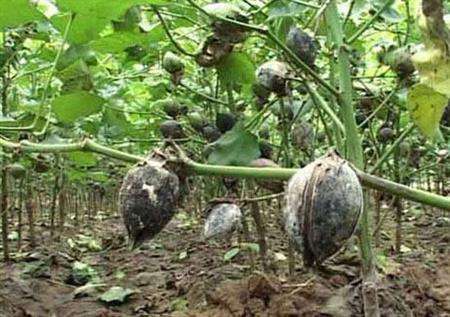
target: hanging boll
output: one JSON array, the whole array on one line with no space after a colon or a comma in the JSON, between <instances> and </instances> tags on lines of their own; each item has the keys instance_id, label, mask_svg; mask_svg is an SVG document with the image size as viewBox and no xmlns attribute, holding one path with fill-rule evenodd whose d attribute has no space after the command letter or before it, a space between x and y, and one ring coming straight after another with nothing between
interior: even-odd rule
<instances>
[{"instance_id":1,"label":"hanging boll","mask_svg":"<svg viewBox=\"0 0 450 317\"><path fill-rule=\"evenodd\" d=\"M178 121L174 120L167 120L160 124L160 132L163 137L169 139L180 139L185 137L185 134L181 124Z\"/></svg>"},{"instance_id":2,"label":"hanging boll","mask_svg":"<svg viewBox=\"0 0 450 317\"><path fill-rule=\"evenodd\" d=\"M205 239L213 238L225 238L229 237L232 233L240 227L242 214L240 209L238 205L227 203L222 203L214 206L210 212L205 222L203 236L204 234Z\"/></svg>"},{"instance_id":3,"label":"hanging boll","mask_svg":"<svg viewBox=\"0 0 450 317\"><path fill-rule=\"evenodd\" d=\"M285 229L294 243L297 250L303 253L305 265L310 266L315 263L318 265L341 249L344 244L354 233L363 205L363 198L362 187L356 174L349 164L334 151L301 168L289 181L286 197L286 207L284 212L285 224Z\"/></svg>"},{"instance_id":4,"label":"hanging boll","mask_svg":"<svg viewBox=\"0 0 450 317\"><path fill-rule=\"evenodd\" d=\"M131 169L125 177L119 193L119 206L122 216L132 247L134 248L151 239L159 233L169 222L175 213L177 203L179 196L179 179L175 174L163 168L161 162L150 160Z\"/></svg>"},{"instance_id":5,"label":"hanging boll","mask_svg":"<svg viewBox=\"0 0 450 317\"><path fill-rule=\"evenodd\" d=\"M313 38L299 28L297 27L292 27L288 33L286 39L286 45L291 51L297 55L297 57L310 67L313 67L314 65L317 53L317 46Z\"/></svg>"},{"instance_id":6,"label":"hanging boll","mask_svg":"<svg viewBox=\"0 0 450 317\"><path fill-rule=\"evenodd\" d=\"M280 97L286 96L289 94L288 79L289 72L287 64L277 61L269 61L259 66L256 72L257 83L257 87L265 89L268 93L272 92Z\"/></svg>"},{"instance_id":7,"label":"hanging boll","mask_svg":"<svg viewBox=\"0 0 450 317\"><path fill-rule=\"evenodd\" d=\"M214 33L214 37L226 43L239 43L243 42L247 38L247 34L246 29L241 26L234 24L230 22L221 20L219 17L234 20L241 22L247 23L248 19L239 8L233 4L223 2L213 3L205 5L203 8L204 11L211 15L211 25Z\"/></svg>"},{"instance_id":8,"label":"hanging boll","mask_svg":"<svg viewBox=\"0 0 450 317\"><path fill-rule=\"evenodd\" d=\"M162 66L164 70L171 74L179 72L182 72L184 69L184 64L181 58L177 55L170 51L169 51L165 53L165 54L162 61Z\"/></svg>"}]
</instances>

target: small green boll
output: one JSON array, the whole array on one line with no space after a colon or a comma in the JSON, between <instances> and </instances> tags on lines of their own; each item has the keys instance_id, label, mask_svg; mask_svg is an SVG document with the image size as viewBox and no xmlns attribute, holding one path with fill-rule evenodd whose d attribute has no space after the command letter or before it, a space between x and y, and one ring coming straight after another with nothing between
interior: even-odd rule
<instances>
[{"instance_id":1,"label":"small green boll","mask_svg":"<svg viewBox=\"0 0 450 317\"><path fill-rule=\"evenodd\" d=\"M165 54L162 61L162 65L163 69L167 71L168 73L172 74L183 71L185 66L184 65L183 60L177 55L170 51L169 51L165 53Z\"/></svg>"}]
</instances>

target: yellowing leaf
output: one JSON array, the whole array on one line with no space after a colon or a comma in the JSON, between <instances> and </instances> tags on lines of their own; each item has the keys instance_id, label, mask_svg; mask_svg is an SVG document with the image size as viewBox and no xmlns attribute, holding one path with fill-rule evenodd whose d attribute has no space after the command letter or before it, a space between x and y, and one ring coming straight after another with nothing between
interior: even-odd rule
<instances>
[{"instance_id":1,"label":"yellowing leaf","mask_svg":"<svg viewBox=\"0 0 450 317\"><path fill-rule=\"evenodd\" d=\"M409 89L407 104L411 117L424 135L431 139L442 138L439 128L439 123L445 108L448 102L448 98L444 95L436 91L424 84L417 84Z\"/></svg>"},{"instance_id":2,"label":"yellowing leaf","mask_svg":"<svg viewBox=\"0 0 450 317\"><path fill-rule=\"evenodd\" d=\"M428 48L424 48L412 56L412 60L420 75L421 82L437 91L437 92L445 95L450 98L450 60L440 48L432 47Z\"/></svg>"}]
</instances>

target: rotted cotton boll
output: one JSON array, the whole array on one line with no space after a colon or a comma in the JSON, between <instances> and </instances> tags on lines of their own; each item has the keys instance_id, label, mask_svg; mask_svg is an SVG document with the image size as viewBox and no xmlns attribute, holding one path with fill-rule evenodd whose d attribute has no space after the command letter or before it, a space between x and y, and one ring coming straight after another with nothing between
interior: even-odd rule
<instances>
[{"instance_id":1,"label":"rotted cotton boll","mask_svg":"<svg viewBox=\"0 0 450 317\"><path fill-rule=\"evenodd\" d=\"M216 116L216 125L218 129L219 129L221 133L224 133L232 129L235 125L237 121L236 115L232 113L228 112L225 112L221 113L217 113Z\"/></svg>"},{"instance_id":2,"label":"rotted cotton boll","mask_svg":"<svg viewBox=\"0 0 450 317\"><path fill-rule=\"evenodd\" d=\"M18 163L14 163L9 165L8 166L7 164L6 169L13 178L17 179L24 178L26 175L26 168L22 165Z\"/></svg>"},{"instance_id":3,"label":"rotted cotton boll","mask_svg":"<svg viewBox=\"0 0 450 317\"><path fill-rule=\"evenodd\" d=\"M333 151L302 168L289 181L286 197L285 222L285 229L293 241L298 251L302 252L306 267L315 264L319 264L340 250L345 243L354 233L363 205L363 196L361 184L355 172L346 161Z\"/></svg>"},{"instance_id":4,"label":"rotted cotton boll","mask_svg":"<svg viewBox=\"0 0 450 317\"><path fill-rule=\"evenodd\" d=\"M302 150L306 150L310 148L312 144L314 137L314 132L313 128L309 123L305 122L299 122L294 125L294 127L292 133L292 141L296 147L297 147Z\"/></svg>"},{"instance_id":5,"label":"rotted cotton boll","mask_svg":"<svg viewBox=\"0 0 450 317\"><path fill-rule=\"evenodd\" d=\"M160 124L160 131L162 135L164 138L177 139L184 138L185 134L182 127L180 123L174 120L167 120Z\"/></svg>"},{"instance_id":6,"label":"rotted cotton boll","mask_svg":"<svg viewBox=\"0 0 450 317\"><path fill-rule=\"evenodd\" d=\"M287 64L282 62L276 61L269 61L264 63L258 68L256 72L257 82L257 87L263 88L267 90L268 92L272 92L281 97L289 95L288 78L289 70Z\"/></svg>"},{"instance_id":7,"label":"rotted cotton boll","mask_svg":"<svg viewBox=\"0 0 450 317\"><path fill-rule=\"evenodd\" d=\"M219 129L215 125L211 124L209 124L202 128L202 134L208 142L214 142L218 140L221 136L222 134Z\"/></svg>"},{"instance_id":8,"label":"rotted cotton boll","mask_svg":"<svg viewBox=\"0 0 450 317\"><path fill-rule=\"evenodd\" d=\"M317 54L317 46L313 38L301 29L297 27L292 27L288 33L286 39L286 46L296 54L298 58L302 60L306 64L311 67L314 66L315 59Z\"/></svg>"},{"instance_id":9,"label":"rotted cotton boll","mask_svg":"<svg viewBox=\"0 0 450 317\"><path fill-rule=\"evenodd\" d=\"M140 165L136 166L129 171L125 177L119 195L119 205L122 216L132 247L134 248L151 239L155 236L169 223L176 211L176 206L179 196L179 179L175 174L165 169L160 162L154 161L148 161Z\"/></svg>"},{"instance_id":10,"label":"rotted cotton boll","mask_svg":"<svg viewBox=\"0 0 450 317\"><path fill-rule=\"evenodd\" d=\"M234 43L238 43L242 42L246 39L247 35L246 29L241 26L235 24L230 22L221 20L216 17L220 17L247 23L248 19L240 9L240 8L232 4L224 2L217 3L212 3L207 5L202 8L212 16L211 20L211 25L213 29L215 37L225 42Z\"/></svg>"},{"instance_id":11,"label":"rotted cotton boll","mask_svg":"<svg viewBox=\"0 0 450 317\"><path fill-rule=\"evenodd\" d=\"M229 203L221 203L214 206L211 210L205 222L203 236L204 234L205 239L214 238L224 238L228 237L236 230L240 227L242 214L240 209L237 205Z\"/></svg>"},{"instance_id":12,"label":"rotted cotton boll","mask_svg":"<svg viewBox=\"0 0 450 317\"><path fill-rule=\"evenodd\" d=\"M217 38L213 37L209 37L203 44L201 51L196 56L196 60L197 64L203 67L212 67L218 64L221 60L232 52L233 48L233 44L227 43L229 42L224 42Z\"/></svg>"}]
</instances>

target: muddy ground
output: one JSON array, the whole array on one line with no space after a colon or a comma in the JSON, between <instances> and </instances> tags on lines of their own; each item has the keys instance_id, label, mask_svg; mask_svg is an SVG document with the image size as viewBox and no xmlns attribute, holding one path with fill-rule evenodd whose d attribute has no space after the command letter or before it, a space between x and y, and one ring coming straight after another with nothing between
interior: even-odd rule
<instances>
[{"instance_id":1,"label":"muddy ground","mask_svg":"<svg viewBox=\"0 0 450 317\"><path fill-rule=\"evenodd\" d=\"M303 270L300 257L296 255L296 271L291 278L288 273L287 248L286 238L280 229L275 211L268 217L269 271L262 274L255 249L247 244L240 245L240 252L229 260L231 249L239 246L237 237L230 241L204 241L201 236L201 224L185 213L180 213L155 240L134 251L128 249L120 217L99 212L96 220L86 221L78 226L67 225L61 239L50 238L48 226L41 222L38 227L38 247L32 250L27 243L26 234L21 251L13 250L14 261L9 264L1 263L0 286L0 316L95 316L99 317L114 316L362 316L358 257L351 247L337 256L320 273ZM393 252L394 223L390 216L382 228L381 245L377 250L380 276L379 295L382 316L450 316L450 215L437 210L410 207L405 212L403 253L397 257ZM114 285L129 292L119 300L106 301L99 298ZM77 261L85 264L88 276L74 276L74 266ZM11 236L13 249L15 236Z\"/></svg>"}]
</instances>

